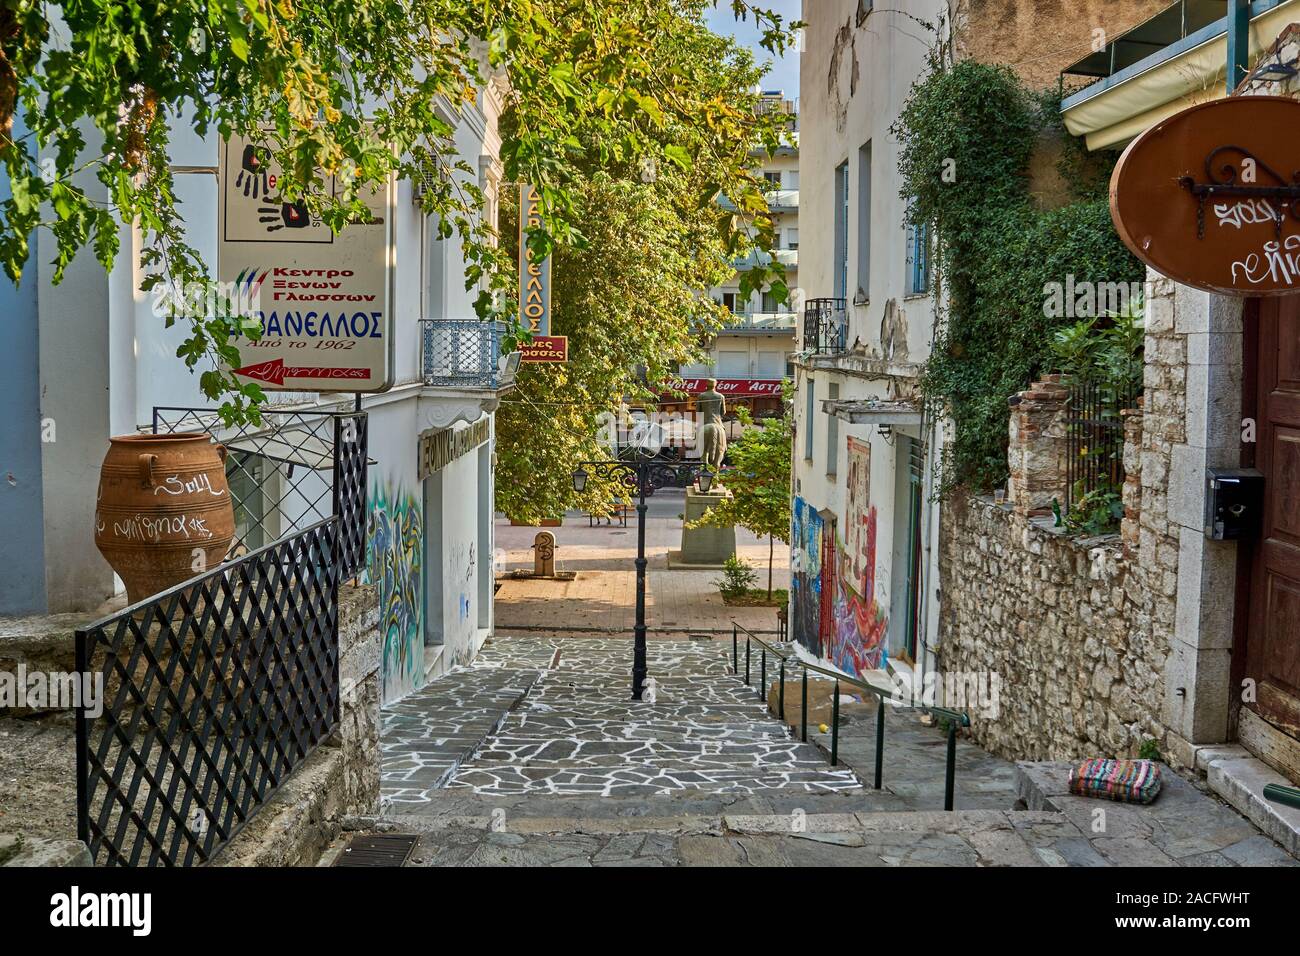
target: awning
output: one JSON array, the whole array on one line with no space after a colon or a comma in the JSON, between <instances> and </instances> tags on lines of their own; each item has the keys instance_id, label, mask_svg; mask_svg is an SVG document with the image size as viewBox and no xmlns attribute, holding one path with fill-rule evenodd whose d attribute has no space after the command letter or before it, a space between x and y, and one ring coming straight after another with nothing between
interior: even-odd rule
<instances>
[{"instance_id":1,"label":"awning","mask_svg":"<svg viewBox=\"0 0 1300 956\"><path fill-rule=\"evenodd\" d=\"M827 414L853 424L871 424L895 426L918 426L922 424L923 414L918 404L909 400L836 400L828 399L822 401L823 411Z\"/></svg>"},{"instance_id":2,"label":"awning","mask_svg":"<svg viewBox=\"0 0 1300 956\"><path fill-rule=\"evenodd\" d=\"M1157 123L1187 107L1225 96L1226 46L1226 18L1192 34L1090 86L1063 99L1062 114L1066 129L1073 135L1084 136L1090 151L1123 145ZM1269 48L1288 25L1300 15L1300 0L1283 0L1252 19L1249 25L1249 61L1253 63Z\"/></svg>"},{"instance_id":3,"label":"awning","mask_svg":"<svg viewBox=\"0 0 1300 956\"><path fill-rule=\"evenodd\" d=\"M754 397L781 397L783 379L720 379L716 380L716 390L725 398ZM675 380L666 384L663 395L672 392L684 392L689 395L699 395L708 389L709 378L689 378Z\"/></svg>"}]
</instances>

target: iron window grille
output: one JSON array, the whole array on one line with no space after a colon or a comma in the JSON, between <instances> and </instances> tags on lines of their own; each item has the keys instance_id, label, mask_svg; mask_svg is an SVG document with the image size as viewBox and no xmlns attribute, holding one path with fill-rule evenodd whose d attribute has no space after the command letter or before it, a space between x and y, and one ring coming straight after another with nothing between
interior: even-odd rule
<instances>
[{"instance_id":1,"label":"iron window grille","mask_svg":"<svg viewBox=\"0 0 1300 956\"><path fill-rule=\"evenodd\" d=\"M1119 493L1125 480L1123 454L1125 437L1122 411L1136 407L1142 388L1121 388L1112 383L1101 383L1084 379L1068 381L1066 424L1066 513L1089 493L1108 490Z\"/></svg>"},{"instance_id":2,"label":"iron window grille","mask_svg":"<svg viewBox=\"0 0 1300 956\"><path fill-rule=\"evenodd\" d=\"M842 298L817 298L808 300L805 305L803 347L804 351L820 354L836 354L844 352L847 347L847 323L846 300Z\"/></svg>"}]
</instances>

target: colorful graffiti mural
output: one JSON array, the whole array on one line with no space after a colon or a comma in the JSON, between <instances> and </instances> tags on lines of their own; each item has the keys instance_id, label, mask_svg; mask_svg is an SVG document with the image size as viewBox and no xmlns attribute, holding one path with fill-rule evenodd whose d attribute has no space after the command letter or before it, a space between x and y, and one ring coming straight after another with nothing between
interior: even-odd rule
<instances>
[{"instance_id":1,"label":"colorful graffiti mural","mask_svg":"<svg viewBox=\"0 0 1300 956\"><path fill-rule=\"evenodd\" d=\"M870 504L870 445L849 439L848 497L843 541L834 523L828 528L825 519L810 503L797 496L792 511L792 562L791 635L805 647L849 673L856 674L886 666L888 617L876 598L877 512Z\"/></svg>"},{"instance_id":2,"label":"colorful graffiti mural","mask_svg":"<svg viewBox=\"0 0 1300 956\"><path fill-rule=\"evenodd\" d=\"M791 563L791 586L790 632L792 637L814 653L820 654L821 557L823 530L823 518L804 498L795 497L792 510Z\"/></svg>"},{"instance_id":3,"label":"colorful graffiti mural","mask_svg":"<svg viewBox=\"0 0 1300 956\"><path fill-rule=\"evenodd\" d=\"M855 580L853 576L853 558L847 548L836 547L840 573L836 576L833 607L833 625L824 635L820 654L848 673L859 674L867 670L882 668L887 664L887 615L875 597L877 515L875 507L869 507L863 518L866 541L862 577Z\"/></svg>"},{"instance_id":4,"label":"colorful graffiti mural","mask_svg":"<svg viewBox=\"0 0 1300 956\"><path fill-rule=\"evenodd\" d=\"M423 665L423 594L422 547L423 529L421 503L415 495L376 485L370 491L366 581L377 586L380 609L380 627L384 636L381 667L382 697L385 702L397 699L418 686Z\"/></svg>"}]
</instances>

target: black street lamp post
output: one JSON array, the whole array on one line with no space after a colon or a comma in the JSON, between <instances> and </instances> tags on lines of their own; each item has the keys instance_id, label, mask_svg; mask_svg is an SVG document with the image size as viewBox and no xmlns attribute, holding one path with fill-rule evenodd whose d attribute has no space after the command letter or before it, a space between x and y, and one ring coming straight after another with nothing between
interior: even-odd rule
<instances>
[{"instance_id":1,"label":"black street lamp post","mask_svg":"<svg viewBox=\"0 0 1300 956\"><path fill-rule=\"evenodd\" d=\"M634 650L632 699L641 701L647 672L645 601L647 560L645 554L647 495L658 488L697 473L700 491L706 494L710 490L714 475L702 464L667 462L638 450L631 460L582 461L572 476L574 489L580 493L585 489L589 475L585 468L591 468L595 475L604 479L614 479L635 492L637 496L636 614L634 630Z\"/></svg>"}]
</instances>

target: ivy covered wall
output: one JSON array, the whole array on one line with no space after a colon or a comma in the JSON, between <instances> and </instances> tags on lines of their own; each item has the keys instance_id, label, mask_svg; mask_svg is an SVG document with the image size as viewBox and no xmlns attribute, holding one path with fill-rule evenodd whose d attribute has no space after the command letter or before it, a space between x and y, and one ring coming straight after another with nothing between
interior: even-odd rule
<instances>
[{"instance_id":1,"label":"ivy covered wall","mask_svg":"<svg viewBox=\"0 0 1300 956\"><path fill-rule=\"evenodd\" d=\"M954 426L941 463L941 492L962 484L983 490L1003 483L1007 476L1007 399L1054 365L1049 346L1055 330L1075 320L1062 314L1053 288L1142 283L1145 269L1122 245L1110 221L1106 189L1116 154L1088 154L1062 130L1055 99L1028 91L1009 68L968 61L941 67L936 60L930 74L917 83L893 132L899 139L903 197L910 197L912 221L929 223L936 237L934 286L938 316L934 347L922 379L923 394L933 410L949 416ZM1035 158L1055 151L1059 180L1048 201L1030 178Z\"/></svg>"}]
</instances>

